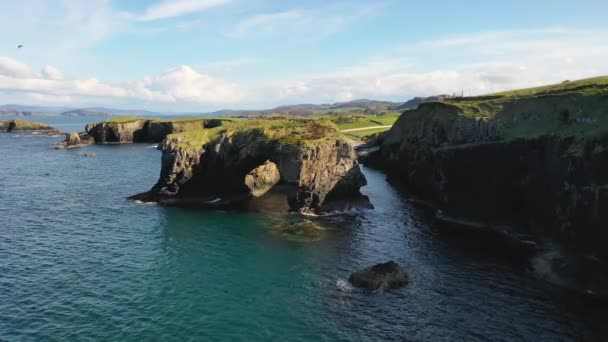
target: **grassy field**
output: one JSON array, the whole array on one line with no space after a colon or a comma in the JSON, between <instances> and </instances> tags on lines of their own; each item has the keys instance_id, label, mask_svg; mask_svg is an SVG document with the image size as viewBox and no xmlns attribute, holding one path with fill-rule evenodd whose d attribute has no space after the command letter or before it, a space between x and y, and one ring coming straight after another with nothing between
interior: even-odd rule
<instances>
[{"instance_id":1,"label":"grassy field","mask_svg":"<svg viewBox=\"0 0 608 342\"><path fill-rule=\"evenodd\" d=\"M154 122L161 122L159 123L168 122L198 122L206 120L212 120L233 121L244 120L239 118L227 117L192 117L178 118L180 117L172 118L155 118L147 117L125 116L121 116L119 117L115 117L108 120L105 122L112 123L125 123L132 122L140 120L144 120Z\"/></svg>"},{"instance_id":2,"label":"grassy field","mask_svg":"<svg viewBox=\"0 0 608 342\"><path fill-rule=\"evenodd\" d=\"M399 116L398 114L390 114L392 115L380 116L368 116L350 115L346 115L335 117L327 117L325 118L335 123L341 130L348 129L352 129L368 127L392 125L396 121Z\"/></svg>"},{"instance_id":3,"label":"grassy field","mask_svg":"<svg viewBox=\"0 0 608 342\"><path fill-rule=\"evenodd\" d=\"M361 139L370 136L385 132L389 130L391 128L379 128L375 129L371 129L362 131L350 132L345 133L346 136L351 139Z\"/></svg>"},{"instance_id":4,"label":"grassy field","mask_svg":"<svg viewBox=\"0 0 608 342\"><path fill-rule=\"evenodd\" d=\"M283 144L289 144L313 146L331 140L336 140L345 139L345 137L339 129L333 122L323 119L249 119L247 120L226 122L221 126L215 128L192 130L169 135L168 138L179 142L179 146L183 148L199 148L205 144L209 143L218 138L223 134L234 136L239 134L244 135L252 134L261 140L274 141Z\"/></svg>"},{"instance_id":5,"label":"grassy field","mask_svg":"<svg viewBox=\"0 0 608 342\"><path fill-rule=\"evenodd\" d=\"M600 136L608 136L608 83L608 76L592 78L539 87L501 92L482 96L446 99L437 103L427 103L417 110L406 111L400 119L400 125L407 126L414 125L425 116L433 115L438 120L452 121L459 117L463 117L495 124L499 128L501 136L506 139L528 138L546 135L596 138Z\"/></svg>"}]
</instances>

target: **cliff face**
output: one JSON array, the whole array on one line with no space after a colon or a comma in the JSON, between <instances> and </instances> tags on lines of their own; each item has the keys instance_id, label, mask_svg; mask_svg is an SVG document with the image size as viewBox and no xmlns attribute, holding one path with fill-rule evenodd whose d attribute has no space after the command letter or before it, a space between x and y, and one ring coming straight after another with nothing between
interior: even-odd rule
<instances>
[{"instance_id":1,"label":"cliff face","mask_svg":"<svg viewBox=\"0 0 608 342\"><path fill-rule=\"evenodd\" d=\"M277 136L274 132L292 124L292 120L267 120L247 121L246 126L193 131L171 135L160 145L163 153L160 179L150 192L134 197L138 199L159 200L170 199L174 202L179 199L204 198L239 198L261 195L278 183L289 185L288 202L293 211L317 211L329 196L346 197L357 193L366 181L359 168L354 150L335 126L328 126L330 131L321 133L320 137L300 136L288 130ZM297 130L310 130L309 122L301 121L291 128ZM264 127L270 121L274 127L255 128L257 124Z\"/></svg>"},{"instance_id":2,"label":"cliff face","mask_svg":"<svg viewBox=\"0 0 608 342\"><path fill-rule=\"evenodd\" d=\"M95 142L99 144L112 143L159 143L169 134L182 132L188 130L193 130L216 127L222 124L224 120L216 119L187 119L173 120L143 119L121 120L119 119L114 121L111 120L99 123L90 124L85 127L85 131L94 138Z\"/></svg>"},{"instance_id":3,"label":"cliff face","mask_svg":"<svg viewBox=\"0 0 608 342\"><path fill-rule=\"evenodd\" d=\"M543 89L529 94L501 94L482 98L454 99L438 103L423 104L417 110L405 112L387 135L381 149L382 157L387 166L391 177L402 182L412 195L432 203L447 216L490 223L515 225L521 231L555 236L574 246L600 252L608 241L608 138L608 87L601 80L581 85L575 83Z\"/></svg>"}]
</instances>

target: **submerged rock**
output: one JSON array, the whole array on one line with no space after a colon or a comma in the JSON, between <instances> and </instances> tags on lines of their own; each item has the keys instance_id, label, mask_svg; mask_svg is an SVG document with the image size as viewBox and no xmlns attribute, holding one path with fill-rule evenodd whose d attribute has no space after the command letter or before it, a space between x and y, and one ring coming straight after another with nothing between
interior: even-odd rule
<instances>
[{"instance_id":1,"label":"submerged rock","mask_svg":"<svg viewBox=\"0 0 608 342\"><path fill-rule=\"evenodd\" d=\"M390 261L385 263L377 264L368 268L359 271L353 272L349 278L350 283L357 287L372 291L380 290L381 291L401 288L409 282L409 277L397 263L393 261Z\"/></svg>"}]
</instances>

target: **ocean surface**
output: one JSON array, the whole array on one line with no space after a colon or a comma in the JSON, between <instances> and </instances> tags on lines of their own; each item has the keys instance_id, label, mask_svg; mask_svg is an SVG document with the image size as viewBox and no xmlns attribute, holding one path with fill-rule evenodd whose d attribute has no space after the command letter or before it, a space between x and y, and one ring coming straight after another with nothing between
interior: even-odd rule
<instances>
[{"instance_id":1,"label":"ocean surface","mask_svg":"<svg viewBox=\"0 0 608 342\"><path fill-rule=\"evenodd\" d=\"M369 185L362 189L376 208L355 215L319 219L241 212L204 212L138 204L126 200L127 196L147 190L158 180L161 153L150 145L94 146L71 150L48 149L61 138L0 134L0 341L190 341L213 340L246 341L374 341L378 340L519 341L601 340L607 338L606 304L551 285L535 276L526 260L513 260L500 250L440 227L426 211L413 205L377 171L364 169ZM410 275L410 284L401 290L371 294L351 289L345 281L352 271L389 260L400 262ZM63 131L81 130L85 123L104 120L100 118L35 118L48 121ZM81 153L96 153L94 157L81 157Z\"/></svg>"}]
</instances>

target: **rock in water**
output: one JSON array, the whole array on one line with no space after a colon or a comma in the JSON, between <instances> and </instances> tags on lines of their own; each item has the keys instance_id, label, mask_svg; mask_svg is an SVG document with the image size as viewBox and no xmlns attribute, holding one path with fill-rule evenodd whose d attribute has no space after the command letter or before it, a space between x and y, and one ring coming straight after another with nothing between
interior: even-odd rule
<instances>
[{"instance_id":1,"label":"rock in water","mask_svg":"<svg viewBox=\"0 0 608 342\"><path fill-rule=\"evenodd\" d=\"M357 287L373 291L380 290L380 291L385 290L396 289L405 286L409 281L408 276L398 264L393 261L379 264L359 271L353 272L349 278L350 283Z\"/></svg>"},{"instance_id":2,"label":"rock in water","mask_svg":"<svg viewBox=\"0 0 608 342\"><path fill-rule=\"evenodd\" d=\"M83 132L79 133L72 132L64 135L66 136L65 140L59 143L55 147L56 149L73 148L77 148L95 143L94 138Z\"/></svg>"},{"instance_id":3,"label":"rock in water","mask_svg":"<svg viewBox=\"0 0 608 342\"><path fill-rule=\"evenodd\" d=\"M245 177L245 185L251 190L251 194L255 197L261 196L264 194L280 181L280 173L278 168L276 164L270 161L266 161L265 163L254 169Z\"/></svg>"}]
</instances>

